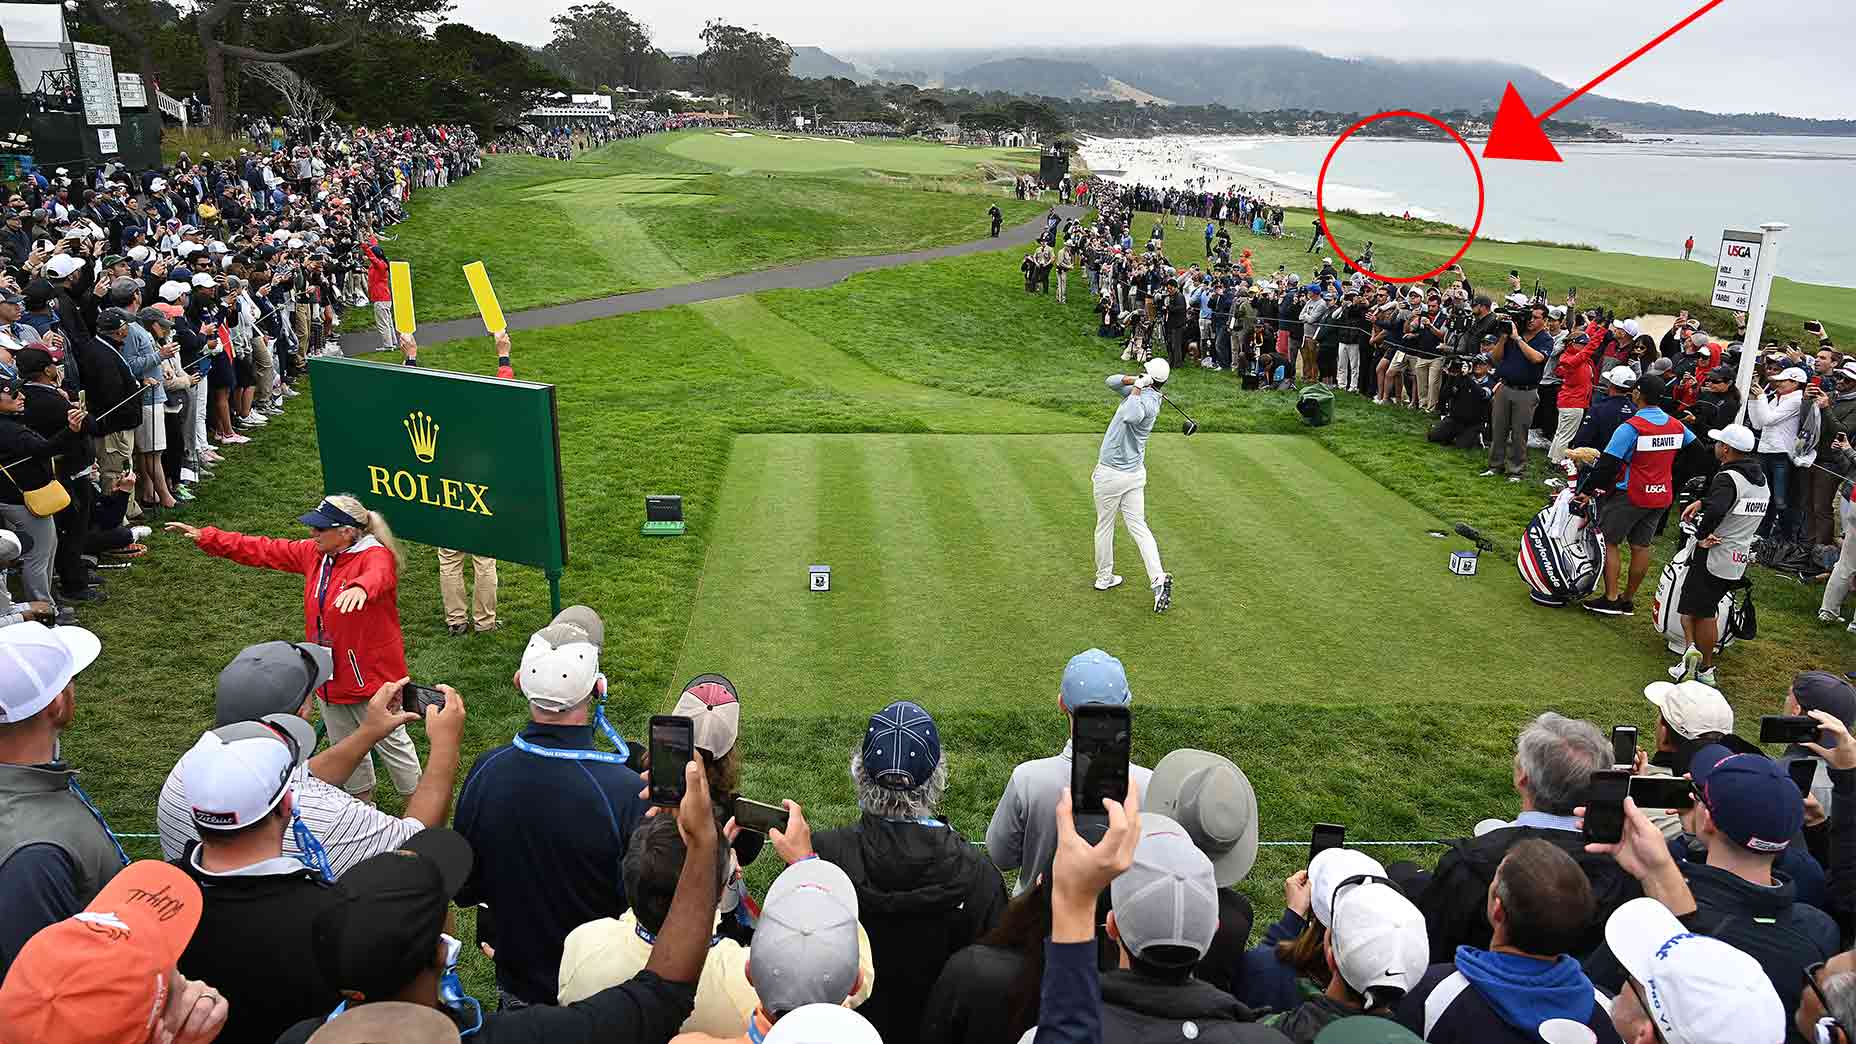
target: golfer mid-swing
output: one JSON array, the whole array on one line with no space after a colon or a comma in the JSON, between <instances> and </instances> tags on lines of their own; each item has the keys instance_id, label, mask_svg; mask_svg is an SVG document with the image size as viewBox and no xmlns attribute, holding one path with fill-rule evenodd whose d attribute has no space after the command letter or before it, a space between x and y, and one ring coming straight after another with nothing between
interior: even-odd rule
<instances>
[{"instance_id":1,"label":"golfer mid-swing","mask_svg":"<svg viewBox=\"0 0 1856 1044\"><path fill-rule=\"evenodd\" d=\"M1171 606L1172 578L1164 572L1157 546L1144 518L1145 449L1162 405L1159 388L1165 384L1171 372L1167 360L1154 358L1145 363L1145 372L1138 377L1118 374L1107 377L1107 386L1123 398L1102 441L1098 463L1092 475L1096 511L1095 546L1096 590L1108 590L1122 584L1123 578L1113 573L1115 516L1119 511L1144 563L1154 595L1155 612L1164 612Z\"/></svg>"}]
</instances>

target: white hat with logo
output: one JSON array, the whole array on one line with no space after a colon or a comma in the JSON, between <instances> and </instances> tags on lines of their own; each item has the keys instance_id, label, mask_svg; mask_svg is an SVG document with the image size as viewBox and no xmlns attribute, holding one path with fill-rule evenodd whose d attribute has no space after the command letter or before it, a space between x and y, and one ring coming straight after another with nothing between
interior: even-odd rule
<instances>
[{"instance_id":1,"label":"white hat with logo","mask_svg":"<svg viewBox=\"0 0 1856 1044\"><path fill-rule=\"evenodd\" d=\"M315 747L315 729L295 714L270 714L256 721L239 722L208 731L181 759L177 768L196 826L204 830L237 830L255 823L271 813L300 780L305 766Z\"/></svg>"},{"instance_id":2,"label":"white hat with logo","mask_svg":"<svg viewBox=\"0 0 1856 1044\"><path fill-rule=\"evenodd\" d=\"M517 677L519 689L531 704L545 711L560 712L579 706L591 696L600 676L598 661L603 640L603 622L592 609L582 606L571 606L564 610L546 627L534 633L524 651Z\"/></svg>"},{"instance_id":3,"label":"white hat with logo","mask_svg":"<svg viewBox=\"0 0 1856 1044\"><path fill-rule=\"evenodd\" d=\"M1758 961L1724 941L1691 933L1667 908L1653 898L1639 897L1620 906L1606 921L1605 940L1620 963L1641 987L1637 997L1665 1044L1746 1044L1782 1041L1787 1036L1787 1012Z\"/></svg>"},{"instance_id":4,"label":"white hat with logo","mask_svg":"<svg viewBox=\"0 0 1856 1044\"><path fill-rule=\"evenodd\" d=\"M100 642L96 635L84 628L71 626L48 628L36 623L22 623L0 628L0 724L16 723L32 718L58 698L75 676L95 661L100 652Z\"/></svg>"},{"instance_id":5,"label":"white hat with logo","mask_svg":"<svg viewBox=\"0 0 1856 1044\"><path fill-rule=\"evenodd\" d=\"M1659 709L1662 717L1669 727L1685 739L1694 739L1706 733L1732 733L1734 729L1734 712L1720 690L1694 680L1679 683L1653 682L1643 689L1644 696Z\"/></svg>"},{"instance_id":6,"label":"white hat with logo","mask_svg":"<svg viewBox=\"0 0 1856 1044\"><path fill-rule=\"evenodd\" d=\"M1341 978L1356 992L1364 996L1377 989L1396 989L1402 994L1410 991L1426 973L1430 956L1428 936L1424 915L1393 886L1375 881L1344 889L1332 904L1329 934Z\"/></svg>"}]
</instances>

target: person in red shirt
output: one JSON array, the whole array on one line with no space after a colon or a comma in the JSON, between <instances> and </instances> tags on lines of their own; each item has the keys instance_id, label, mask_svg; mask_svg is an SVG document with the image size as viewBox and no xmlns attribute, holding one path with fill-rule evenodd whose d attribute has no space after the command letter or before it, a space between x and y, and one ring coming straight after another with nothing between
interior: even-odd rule
<instances>
[{"instance_id":1,"label":"person in red shirt","mask_svg":"<svg viewBox=\"0 0 1856 1044\"><path fill-rule=\"evenodd\" d=\"M299 519L314 531L311 539L285 540L170 522L165 528L195 542L203 552L247 565L304 575L305 639L331 649L336 668L333 676L316 695L331 744L340 741L361 726L369 697L383 684L408 679L397 601L398 576L404 560L384 517L348 494L331 494ZM422 773L416 750L403 724L373 748L382 758L401 796L413 794ZM345 788L362 801L371 801L376 777L371 758L366 758L349 778Z\"/></svg>"},{"instance_id":2,"label":"person in red shirt","mask_svg":"<svg viewBox=\"0 0 1856 1044\"><path fill-rule=\"evenodd\" d=\"M1557 465L1566 459L1567 453L1591 402L1594 386L1593 347L1587 334L1581 333L1570 336L1560 355L1556 372L1561 381L1556 401L1557 426L1548 453L1549 462Z\"/></svg>"}]
</instances>

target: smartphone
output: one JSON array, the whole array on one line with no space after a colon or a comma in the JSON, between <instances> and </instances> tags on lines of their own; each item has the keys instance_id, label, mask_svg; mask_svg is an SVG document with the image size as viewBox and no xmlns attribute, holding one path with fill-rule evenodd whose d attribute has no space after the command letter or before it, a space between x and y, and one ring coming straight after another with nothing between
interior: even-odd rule
<instances>
[{"instance_id":1,"label":"smartphone","mask_svg":"<svg viewBox=\"0 0 1856 1044\"><path fill-rule=\"evenodd\" d=\"M1613 755L1613 766L1633 767L1638 750L1638 729L1633 726L1618 725L1611 730L1611 740Z\"/></svg>"},{"instance_id":2,"label":"smartphone","mask_svg":"<svg viewBox=\"0 0 1856 1044\"><path fill-rule=\"evenodd\" d=\"M1631 777L1627 771L1611 771L1593 772L1586 798L1586 810L1583 822L1583 831L1586 842L1605 844L1614 844L1621 841L1624 823L1623 801L1630 795Z\"/></svg>"},{"instance_id":3,"label":"smartphone","mask_svg":"<svg viewBox=\"0 0 1856 1044\"><path fill-rule=\"evenodd\" d=\"M1106 816L1105 799L1126 800L1131 740L1131 723L1129 707L1100 704L1085 704L1072 711L1072 774L1073 816Z\"/></svg>"},{"instance_id":4,"label":"smartphone","mask_svg":"<svg viewBox=\"0 0 1856 1044\"><path fill-rule=\"evenodd\" d=\"M1800 758L1787 763L1787 769L1794 783L1800 791L1801 798L1809 795L1816 776L1817 760L1813 758Z\"/></svg>"},{"instance_id":5,"label":"smartphone","mask_svg":"<svg viewBox=\"0 0 1856 1044\"><path fill-rule=\"evenodd\" d=\"M428 707L435 707L442 710L447 702L444 693L437 688L408 682L404 687L401 694L404 709L423 717Z\"/></svg>"},{"instance_id":6,"label":"smartphone","mask_svg":"<svg viewBox=\"0 0 1856 1044\"><path fill-rule=\"evenodd\" d=\"M1685 777L1665 776L1634 776L1629 779L1628 792L1630 799L1641 808L1652 809L1686 809L1694 804L1693 783Z\"/></svg>"},{"instance_id":7,"label":"smartphone","mask_svg":"<svg viewBox=\"0 0 1856 1044\"><path fill-rule=\"evenodd\" d=\"M1817 742L1820 728L1815 718L1807 716L1765 715L1760 718L1759 742L1763 744Z\"/></svg>"},{"instance_id":8,"label":"smartphone","mask_svg":"<svg viewBox=\"0 0 1856 1044\"><path fill-rule=\"evenodd\" d=\"M486 904L480 904L475 907L475 936L477 943L481 946L487 946L494 950L497 945L497 937L496 924L491 908Z\"/></svg>"},{"instance_id":9,"label":"smartphone","mask_svg":"<svg viewBox=\"0 0 1856 1044\"><path fill-rule=\"evenodd\" d=\"M674 806L680 803L685 793L685 767L694 755L692 719L676 715L653 715L649 724L649 751L650 755L649 784L651 804L659 806Z\"/></svg>"},{"instance_id":10,"label":"smartphone","mask_svg":"<svg viewBox=\"0 0 1856 1044\"><path fill-rule=\"evenodd\" d=\"M737 796L733 808L733 816L738 826L742 829L765 835L773 829L784 829L788 821L788 811L784 808Z\"/></svg>"},{"instance_id":11,"label":"smartphone","mask_svg":"<svg viewBox=\"0 0 1856 1044\"><path fill-rule=\"evenodd\" d=\"M1318 823L1312 827L1309 861L1310 865L1318 854L1326 849L1345 847L1345 826L1340 824Z\"/></svg>"}]
</instances>

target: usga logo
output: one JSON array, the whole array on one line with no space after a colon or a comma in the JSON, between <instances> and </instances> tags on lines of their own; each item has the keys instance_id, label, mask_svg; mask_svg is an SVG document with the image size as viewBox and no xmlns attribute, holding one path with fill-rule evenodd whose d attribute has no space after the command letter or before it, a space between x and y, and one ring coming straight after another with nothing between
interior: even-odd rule
<instances>
[{"instance_id":1,"label":"usga logo","mask_svg":"<svg viewBox=\"0 0 1856 1044\"><path fill-rule=\"evenodd\" d=\"M444 509L494 517L485 500L487 486L400 469L393 470L377 465L368 465L371 494ZM415 410L407 415L402 424L408 436L414 456L420 463L431 464L436 460L438 438L441 428L435 419L421 411Z\"/></svg>"}]
</instances>

